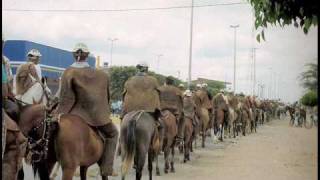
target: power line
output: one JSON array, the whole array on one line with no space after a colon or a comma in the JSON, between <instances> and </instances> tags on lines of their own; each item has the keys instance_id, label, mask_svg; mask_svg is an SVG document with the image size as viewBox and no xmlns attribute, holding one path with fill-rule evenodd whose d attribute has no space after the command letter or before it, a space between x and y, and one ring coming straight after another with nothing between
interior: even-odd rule
<instances>
[{"instance_id":1,"label":"power line","mask_svg":"<svg viewBox=\"0 0 320 180\"><path fill-rule=\"evenodd\" d=\"M172 6L170 7L161 7L149 8L145 8L119 9L16 9L12 8L6 9L2 9L2 11L15 12L118 12L137 11L144 11L163 10L178 9L182 9L191 8L191 6ZM200 5L196 5L192 7L196 8L208 7L223 6L238 5L249 4L246 2L239 2L235 3L220 3L214 4Z\"/></svg>"}]
</instances>

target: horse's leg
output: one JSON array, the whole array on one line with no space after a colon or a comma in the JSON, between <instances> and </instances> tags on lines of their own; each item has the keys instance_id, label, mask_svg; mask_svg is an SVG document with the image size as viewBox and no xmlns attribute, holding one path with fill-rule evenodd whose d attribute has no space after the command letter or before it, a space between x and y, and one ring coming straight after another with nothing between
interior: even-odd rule
<instances>
[{"instance_id":1,"label":"horse's leg","mask_svg":"<svg viewBox=\"0 0 320 180\"><path fill-rule=\"evenodd\" d=\"M205 148L205 140L206 134L205 133L205 129L206 128L202 127L202 133L203 131L202 136L202 148Z\"/></svg>"},{"instance_id":2,"label":"horse's leg","mask_svg":"<svg viewBox=\"0 0 320 180\"><path fill-rule=\"evenodd\" d=\"M174 146L175 148L174 143L175 145L174 141L171 146L171 163L170 161L171 168L171 172L174 173L175 172L174 163L174 159L175 151Z\"/></svg>"},{"instance_id":3,"label":"horse's leg","mask_svg":"<svg viewBox=\"0 0 320 180\"><path fill-rule=\"evenodd\" d=\"M159 167L158 162L159 153L158 152L155 156L156 164L156 175L159 176L160 176L160 171Z\"/></svg>"},{"instance_id":4,"label":"horse's leg","mask_svg":"<svg viewBox=\"0 0 320 180\"><path fill-rule=\"evenodd\" d=\"M137 143L137 146L138 148L135 156L136 160L136 180L141 180L143 168L145 162L147 151L146 152L147 148L145 147L141 148Z\"/></svg>"},{"instance_id":5,"label":"horse's leg","mask_svg":"<svg viewBox=\"0 0 320 180\"><path fill-rule=\"evenodd\" d=\"M17 179L20 180L24 180L24 172L22 167L18 172L18 176Z\"/></svg>"},{"instance_id":6,"label":"horse's leg","mask_svg":"<svg viewBox=\"0 0 320 180\"><path fill-rule=\"evenodd\" d=\"M72 166L70 167L63 167L62 169L63 173L62 176L62 180L72 180L73 178L73 176L76 170L76 166Z\"/></svg>"},{"instance_id":7,"label":"horse's leg","mask_svg":"<svg viewBox=\"0 0 320 180\"><path fill-rule=\"evenodd\" d=\"M220 128L221 132L220 141L223 141L224 133L224 127L223 122L221 125L220 123Z\"/></svg>"},{"instance_id":8,"label":"horse's leg","mask_svg":"<svg viewBox=\"0 0 320 180\"><path fill-rule=\"evenodd\" d=\"M189 148L188 149L189 144L189 141L186 141L185 139L184 148L184 163L188 162L187 161L187 159Z\"/></svg>"},{"instance_id":9,"label":"horse's leg","mask_svg":"<svg viewBox=\"0 0 320 180\"><path fill-rule=\"evenodd\" d=\"M86 166L80 166L80 176L81 180L86 180L86 176L88 167Z\"/></svg>"},{"instance_id":10,"label":"horse's leg","mask_svg":"<svg viewBox=\"0 0 320 180\"><path fill-rule=\"evenodd\" d=\"M154 153L149 150L148 157L148 168L149 176L149 180L152 180L152 174L153 166L152 162L153 162Z\"/></svg>"},{"instance_id":11,"label":"horse's leg","mask_svg":"<svg viewBox=\"0 0 320 180\"><path fill-rule=\"evenodd\" d=\"M166 142L164 150L164 161L165 159L164 171L167 175L168 172L169 166L169 156L170 148L168 146L168 140L166 140Z\"/></svg>"}]
</instances>

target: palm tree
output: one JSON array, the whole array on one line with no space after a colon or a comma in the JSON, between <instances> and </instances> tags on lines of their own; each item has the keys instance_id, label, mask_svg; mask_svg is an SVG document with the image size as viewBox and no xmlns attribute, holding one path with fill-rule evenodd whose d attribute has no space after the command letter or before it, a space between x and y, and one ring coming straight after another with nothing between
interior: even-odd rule
<instances>
[{"instance_id":1,"label":"palm tree","mask_svg":"<svg viewBox=\"0 0 320 180\"><path fill-rule=\"evenodd\" d=\"M299 78L301 81L301 85L305 88L312 91L316 91L317 93L318 85L318 64L316 63L309 63L305 64L305 67L308 67L308 69L300 74Z\"/></svg>"}]
</instances>

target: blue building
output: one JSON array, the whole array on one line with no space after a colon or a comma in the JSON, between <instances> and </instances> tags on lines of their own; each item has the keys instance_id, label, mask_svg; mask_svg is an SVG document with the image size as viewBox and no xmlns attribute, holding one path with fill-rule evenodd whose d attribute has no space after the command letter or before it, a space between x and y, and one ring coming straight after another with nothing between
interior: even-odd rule
<instances>
[{"instance_id":1,"label":"blue building","mask_svg":"<svg viewBox=\"0 0 320 180\"><path fill-rule=\"evenodd\" d=\"M74 58L73 57L72 52L41 44L29 41L19 40L6 40L3 51L4 55L10 59L13 74L15 74L17 67L21 64L26 62L27 58L27 53L32 49L38 49L42 55L40 62L40 64L42 71L42 76L46 76L50 79L56 79L61 76L62 72L74 62ZM95 58L89 55L88 62L91 67L95 68Z\"/></svg>"}]
</instances>

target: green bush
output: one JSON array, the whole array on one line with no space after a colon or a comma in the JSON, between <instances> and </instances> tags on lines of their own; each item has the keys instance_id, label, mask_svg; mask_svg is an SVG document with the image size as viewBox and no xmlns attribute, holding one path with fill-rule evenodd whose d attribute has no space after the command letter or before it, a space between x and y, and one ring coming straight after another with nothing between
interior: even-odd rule
<instances>
[{"instance_id":1,"label":"green bush","mask_svg":"<svg viewBox=\"0 0 320 180\"><path fill-rule=\"evenodd\" d=\"M312 106L312 107L316 105L317 105L317 95L316 91L310 91L306 93L300 100L301 103L306 106Z\"/></svg>"}]
</instances>

